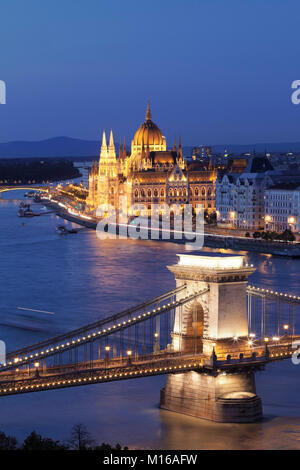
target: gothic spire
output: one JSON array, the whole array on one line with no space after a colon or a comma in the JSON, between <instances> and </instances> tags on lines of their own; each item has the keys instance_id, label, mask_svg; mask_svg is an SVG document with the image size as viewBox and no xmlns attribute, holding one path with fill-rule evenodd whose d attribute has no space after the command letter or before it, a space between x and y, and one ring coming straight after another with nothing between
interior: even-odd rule
<instances>
[{"instance_id":1,"label":"gothic spire","mask_svg":"<svg viewBox=\"0 0 300 470\"><path fill-rule=\"evenodd\" d=\"M148 99L148 103L147 107L146 120L149 121L152 119L152 115L151 113L150 106L149 97Z\"/></svg>"},{"instance_id":2,"label":"gothic spire","mask_svg":"<svg viewBox=\"0 0 300 470\"><path fill-rule=\"evenodd\" d=\"M176 142L176 138L174 136L174 140L173 151L176 152L177 152Z\"/></svg>"},{"instance_id":3,"label":"gothic spire","mask_svg":"<svg viewBox=\"0 0 300 470\"><path fill-rule=\"evenodd\" d=\"M123 155L125 159L127 157L126 146L125 137L124 136L124 140L123 143L124 141L123 146Z\"/></svg>"},{"instance_id":4,"label":"gothic spire","mask_svg":"<svg viewBox=\"0 0 300 470\"><path fill-rule=\"evenodd\" d=\"M115 145L114 144L113 133L112 128L110 132L110 137L108 151L108 157L111 158L116 159Z\"/></svg>"},{"instance_id":5,"label":"gothic spire","mask_svg":"<svg viewBox=\"0 0 300 470\"><path fill-rule=\"evenodd\" d=\"M110 137L109 146L110 148L114 148L114 144L113 133L112 128L110 132Z\"/></svg>"},{"instance_id":6,"label":"gothic spire","mask_svg":"<svg viewBox=\"0 0 300 470\"><path fill-rule=\"evenodd\" d=\"M178 152L178 157L182 159L183 155L182 156L182 152L181 137L179 137L179 141Z\"/></svg>"},{"instance_id":7,"label":"gothic spire","mask_svg":"<svg viewBox=\"0 0 300 470\"><path fill-rule=\"evenodd\" d=\"M106 137L105 130L103 130L102 144L102 148L107 148Z\"/></svg>"},{"instance_id":8,"label":"gothic spire","mask_svg":"<svg viewBox=\"0 0 300 470\"><path fill-rule=\"evenodd\" d=\"M100 160L105 159L107 155L107 148L106 137L105 130L103 130L102 145L101 144Z\"/></svg>"}]
</instances>

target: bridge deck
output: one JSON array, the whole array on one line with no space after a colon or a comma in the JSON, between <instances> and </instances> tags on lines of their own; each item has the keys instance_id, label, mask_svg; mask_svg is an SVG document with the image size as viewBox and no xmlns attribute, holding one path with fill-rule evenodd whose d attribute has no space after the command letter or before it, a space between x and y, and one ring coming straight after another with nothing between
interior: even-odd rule
<instances>
[{"instance_id":1,"label":"bridge deck","mask_svg":"<svg viewBox=\"0 0 300 470\"><path fill-rule=\"evenodd\" d=\"M212 339L198 337L193 329L188 336L192 349L182 351L172 350L172 331L174 331L174 320L175 308L178 313L180 322L183 307L188 304L189 308L203 295L209 293L209 287L197 292L185 292L185 284L173 290L118 313L64 334L9 353L5 364L0 365L0 396L49 390L98 383L166 374L180 373L193 370L198 372L217 373L222 370L230 373L248 368L255 369L264 367L267 363L290 358L295 352L300 336L293 335L294 327L286 328L284 335L270 338L261 337L252 341L247 337L215 340L215 352L211 356L202 354L202 341L207 340L213 346ZM282 301L290 304L291 296L284 297L276 292L263 292L254 286L247 288L255 295L269 297L283 297ZM289 310L290 324L293 324L291 310ZM298 298L293 297L292 301L298 303ZM179 338L179 350L182 339Z\"/></svg>"},{"instance_id":2,"label":"bridge deck","mask_svg":"<svg viewBox=\"0 0 300 470\"><path fill-rule=\"evenodd\" d=\"M0 396L20 394L78 386L137 378L194 371L201 372L216 372L222 370L229 372L240 371L246 368L256 369L264 367L267 363L290 358L295 351L292 347L292 341L288 339L283 343L269 345L267 355L265 345L259 345L255 348L256 357L251 356L239 358L235 352L229 360L221 356L214 362L204 354L197 354L183 355L179 352L162 351L158 354L146 355L142 357L130 359L122 357L112 359L108 361L104 359L73 364L49 367L45 370L37 371L23 369L15 371L5 371L0 374Z\"/></svg>"}]
</instances>

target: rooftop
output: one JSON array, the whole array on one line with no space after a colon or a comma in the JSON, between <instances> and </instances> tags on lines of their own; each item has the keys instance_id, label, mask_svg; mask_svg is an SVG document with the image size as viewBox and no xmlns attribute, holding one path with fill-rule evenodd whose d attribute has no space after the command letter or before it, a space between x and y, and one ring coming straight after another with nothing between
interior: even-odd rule
<instances>
[{"instance_id":1,"label":"rooftop","mask_svg":"<svg viewBox=\"0 0 300 470\"><path fill-rule=\"evenodd\" d=\"M263 156L252 156L249 160L246 168L244 172L247 173L263 173L267 171L271 171L274 169L267 157Z\"/></svg>"},{"instance_id":2,"label":"rooftop","mask_svg":"<svg viewBox=\"0 0 300 470\"><path fill-rule=\"evenodd\" d=\"M243 267L244 256L226 255L221 255L217 253L213 253L204 256L200 255L196 255L176 254L179 256L179 260L178 265L183 266L196 267L200 268L213 269L237 269Z\"/></svg>"},{"instance_id":3,"label":"rooftop","mask_svg":"<svg viewBox=\"0 0 300 470\"><path fill-rule=\"evenodd\" d=\"M299 182L281 183L276 184L268 189L272 190L294 190L299 189L300 191L300 182L298 181Z\"/></svg>"}]
</instances>

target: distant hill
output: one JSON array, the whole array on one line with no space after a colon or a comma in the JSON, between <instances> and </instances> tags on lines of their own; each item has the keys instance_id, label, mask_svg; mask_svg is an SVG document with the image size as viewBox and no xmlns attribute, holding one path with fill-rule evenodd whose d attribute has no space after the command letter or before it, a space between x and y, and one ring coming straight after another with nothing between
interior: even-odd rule
<instances>
[{"instance_id":1,"label":"distant hill","mask_svg":"<svg viewBox=\"0 0 300 470\"><path fill-rule=\"evenodd\" d=\"M45 157L99 157L101 141L91 141L61 136L39 141L15 141L4 143L0 143L0 158ZM237 144L224 144L212 145L214 153L223 153L225 149L230 153L239 153L252 152L254 148L256 152L263 152L266 150L270 152L300 152L300 142L273 143L245 144L241 145ZM186 157L191 155L192 146L187 146L182 148ZM116 149L118 152L118 145L116 142Z\"/></svg>"},{"instance_id":2,"label":"distant hill","mask_svg":"<svg viewBox=\"0 0 300 470\"><path fill-rule=\"evenodd\" d=\"M90 141L66 137L62 136L39 141L16 141L4 143L0 143L0 158L21 157L66 157L95 156L99 155L100 149L100 141Z\"/></svg>"}]
</instances>

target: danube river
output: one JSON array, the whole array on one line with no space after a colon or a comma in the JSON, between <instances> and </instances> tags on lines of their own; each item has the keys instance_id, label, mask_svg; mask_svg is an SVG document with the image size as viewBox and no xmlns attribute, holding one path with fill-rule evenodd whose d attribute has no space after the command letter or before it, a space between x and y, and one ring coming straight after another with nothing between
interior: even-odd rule
<instances>
[{"instance_id":1,"label":"danube river","mask_svg":"<svg viewBox=\"0 0 300 470\"><path fill-rule=\"evenodd\" d=\"M135 304L174 287L174 276L166 269L166 265L176 263L176 253L184 249L180 245L147 241L99 241L94 231L83 231L75 235L61 236L54 233L58 220L54 214L44 215L30 220L17 218L18 205L23 194L18 191L4 194L0 200L0 261L0 320L1 338L6 342L8 350L27 345L96 320ZM16 436L20 441L33 430L55 439L68 440L73 424L84 423L96 441L114 443L119 442L132 448L180 449L243 449L260 448L273 449L300 448L300 367L287 362L269 365L264 372L256 373L257 391L263 400L265 420L256 424L217 424L158 409L159 393L165 382L165 377L149 378L0 398L0 430ZM250 280L254 284L300 295L300 261L252 254L246 259L258 268ZM49 312L40 313L31 310Z\"/></svg>"}]
</instances>

